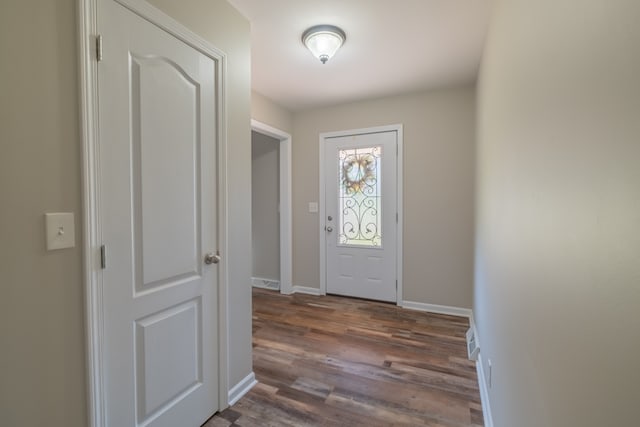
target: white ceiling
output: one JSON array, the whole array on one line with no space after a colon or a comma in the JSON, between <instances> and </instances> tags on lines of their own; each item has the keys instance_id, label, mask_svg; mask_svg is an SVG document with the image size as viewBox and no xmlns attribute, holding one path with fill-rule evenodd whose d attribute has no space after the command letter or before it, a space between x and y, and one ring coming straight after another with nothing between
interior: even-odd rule
<instances>
[{"instance_id":1,"label":"white ceiling","mask_svg":"<svg viewBox=\"0 0 640 427\"><path fill-rule=\"evenodd\" d=\"M364 99L475 82L480 61L488 21L490 0L227 0L251 21L252 65L252 88L289 110L294 111ZM301 36L306 28L319 24L337 25L346 32L347 42L325 66L302 45Z\"/></svg>"}]
</instances>

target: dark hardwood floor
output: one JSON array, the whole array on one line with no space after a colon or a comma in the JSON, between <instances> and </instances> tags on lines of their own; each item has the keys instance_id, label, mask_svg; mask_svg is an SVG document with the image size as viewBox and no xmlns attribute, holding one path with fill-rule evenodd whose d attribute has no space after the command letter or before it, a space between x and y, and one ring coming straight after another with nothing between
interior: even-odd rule
<instances>
[{"instance_id":1,"label":"dark hardwood floor","mask_svg":"<svg viewBox=\"0 0 640 427\"><path fill-rule=\"evenodd\" d=\"M435 426L443 427L482 426L483 422L475 366L466 357L465 334L469 321L464 318L411 311L389 304L332 296L322 297L298 294L285 296L273 291L253 289L253 348L254 370L259 383L237 403L209 420L204 427L233 426Z\"/></svg>"}]
</instances>

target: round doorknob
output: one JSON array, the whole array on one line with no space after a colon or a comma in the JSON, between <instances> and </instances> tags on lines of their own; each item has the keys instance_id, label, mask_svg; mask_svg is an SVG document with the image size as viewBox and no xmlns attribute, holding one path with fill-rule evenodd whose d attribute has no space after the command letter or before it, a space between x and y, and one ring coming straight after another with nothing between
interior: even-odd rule
<instances>
[{"instance_id":1,"label":"round doorknob","mask_svg":"<svg viewBox=\"0 0 640 427\"><path fill-rule=\"evenodd\" d=\"M206 254L204 260L205 264L217 264L219 263L221 259L220 255L211 253L207 253L209 254Z\"/></svg>"},{"instance_id":2,"label":"round doorknob","mask_svg":"<svg viewBox=\"0 0 640 427\"><path fill-rule=\"evenodd\" d=\"M329 226L327 227L326 228L327 232L332 232L333 230L334 229L330 226Z\"/></svg>"}]
</instances>

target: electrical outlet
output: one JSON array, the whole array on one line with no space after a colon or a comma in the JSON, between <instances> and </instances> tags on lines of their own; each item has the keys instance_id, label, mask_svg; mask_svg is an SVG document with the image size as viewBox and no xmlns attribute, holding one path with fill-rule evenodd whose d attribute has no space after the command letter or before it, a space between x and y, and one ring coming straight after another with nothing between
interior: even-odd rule
<instances>
[{"instance_id":1,"label":"electrical outlet","mask_svg":"<svg viewBox=\"0 0 640 427\"><path fill-rule=\"evenodd\" d=\"M489 389L490 388L492 388L492 363L491 359L488 359L488 378L487 380Z\"/></svg>"}]
</instances>

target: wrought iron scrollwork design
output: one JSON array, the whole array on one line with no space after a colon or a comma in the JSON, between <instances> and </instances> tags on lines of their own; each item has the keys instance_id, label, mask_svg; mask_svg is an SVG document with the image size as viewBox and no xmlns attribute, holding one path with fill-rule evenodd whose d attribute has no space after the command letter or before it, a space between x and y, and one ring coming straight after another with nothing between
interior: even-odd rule
<instances>
[{"instance_id":1,"label":"wrought iron scrollwork design","mask_svg":"<svg viewBox=\"0 0 640 427\"><path fill-rule=\"evenodd\" d=\"M380 167L382 150L381 146L364 148L339 150L340 190L339 194L340 202L340 223L339 244L363 245L380 247L382 243L380 205L381 198L380 179Z\"/></svg>"}]
</instances>

